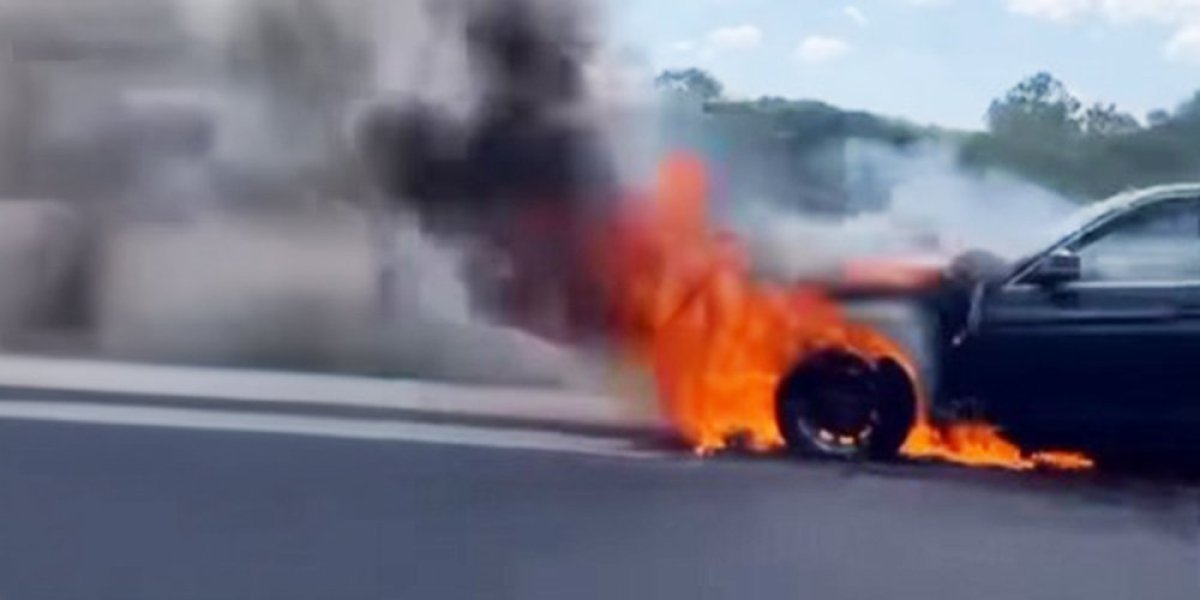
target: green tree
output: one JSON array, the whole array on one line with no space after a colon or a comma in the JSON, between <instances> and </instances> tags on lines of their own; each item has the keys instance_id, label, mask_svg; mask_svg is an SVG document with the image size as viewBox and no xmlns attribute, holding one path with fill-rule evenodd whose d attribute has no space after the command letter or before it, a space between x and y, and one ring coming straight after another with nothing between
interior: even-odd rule
<instances>
[{"instance_id":1,"label":"green tree","mask_svg":"<svg viewBox=\"0 0 1200 600\"><path fill-rule=\"evenodd\" d=\"M969 137L961 147L960 158L965 165L984 169L997 168L1005 170L1073 196L1087 196L1092 190L1080 188L1089 181L1082 171L1086 166L1081 162L1085 116L1081 103L1067 88L1065 84L1047 72L1041 72L1023 80L991 104L987 112L988 133L982 133Z\"/></svg>"},{"instance_id":2,"label":"green tree","mask_svg":"<svg viewBox=\"0 0 1200 600\"><path fill-rule=\"evenodd\" d=\"M1200 90L1191 97L1180 104L1175 113L1175 118L1188 118L1200 116Z\"/></svg>"},{"instance_id":3,"label":"green tree","mask_svg":"<svg viewBox=\"0 0 1200 600\"><path fill-rule=\"evenodd\" d=\"M1096 199L1127 189L1196 178L1200 169L1200 93L1183 103L1172 113L1160 110L1147 115L1148 127L1143 127L1135 118L1111 104L1097 103L1085 108L1067 89L1064 84L1046 73L1040 73L1023 81L991 105L988 115L989 132L973 135L962 146L960 156L964 164L978 167L1003 169L1072 197L1083 199Z\"/></svg>"},{"instance_id":4,"label":"green tree","mask_svg":"<svg viewBox=\"0 0 1200 600\"><path fill-rule=\"evenodd\" d=\"M1090 136L1106 137L1133 133L1141 129L1141 124L1130 114L1119 110L1115 104L1095 103L1084 111L1081 121L1083 132Z\"/></svg>"},{"instance_id":5,"label":"green tree","mask_svg":"<svg viewBox=\"0 0 1200 600\"><path fill-rule=\"evenodd\" d=\"M1047 72L1040 72L1020 82L1006 93L1004 97L993 101L987 113L987 122L991 131L998 136L1044 139L1053 138L1060 140L1074 136L1081 132L1083 127L1080 113L1082 104L1067 88L1062 82Z\"/></svg>"},{"instance_id":6,"label":"green tree","mask_svg":"<svg viewBox=\"0 0 1200 600\"><path fill-rule=\"evenodd\" d=\"M655 85L659 90L669 93L704 102L720 99L724 92L724 86L715 77L705 70L697 68L666 70L656 77Z\"/></svg>"},{"instance_id":7,"label":"green tree","mask_svg":"<svg viewBox=\"0 0 1200 600\"><path fill-rule=\"evenodd\" d=\"M1146 114L1146 120L1150 127L1158 127L1163 125L1170 121L1171 117L1171 113L1162 109L1155 109Z\"/></svg>"}]
</instances>

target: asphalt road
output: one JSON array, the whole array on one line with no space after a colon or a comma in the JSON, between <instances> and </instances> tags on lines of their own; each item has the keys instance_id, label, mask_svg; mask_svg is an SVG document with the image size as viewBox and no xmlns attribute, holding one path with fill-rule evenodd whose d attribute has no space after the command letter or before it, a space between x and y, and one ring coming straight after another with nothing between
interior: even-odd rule
<instances>
[{"instance_id":1,"label":"asphalt road","mask_svg":"<svg viewBox=\"0 0 1200 600\"><path fill-rule=\"evenodd\" d=\"M0 419L0 598L11 600L64 599L348 599L471 598L504 599L726 598L851 599L878 598L1063 599L1200 598L1197 492L1187 486L1078 477L984 473L925 466L849 466L756 459L703 460L672 452L623 455L342 437Z\"/></svg>"}]
</instances>

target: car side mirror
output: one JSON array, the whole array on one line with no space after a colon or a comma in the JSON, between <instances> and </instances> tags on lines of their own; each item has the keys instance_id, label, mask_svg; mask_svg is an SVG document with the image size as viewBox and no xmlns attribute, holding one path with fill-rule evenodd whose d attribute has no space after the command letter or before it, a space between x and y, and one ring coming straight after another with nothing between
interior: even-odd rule
<instances>
[{"instance_id":1,"label":"car side mirror","mask_svg":"<svg viewBox=\"0 0 1200 600\"><path fill-rule=\"evenodd\" d=\"M1066 249L1061 249L1053 252L1045 257L1030 274L1029 279L1031 283L1044 286L1054 286L1078 280L1082 277L1082 262L1078 254Z\"/></svg>"}]
</instances>

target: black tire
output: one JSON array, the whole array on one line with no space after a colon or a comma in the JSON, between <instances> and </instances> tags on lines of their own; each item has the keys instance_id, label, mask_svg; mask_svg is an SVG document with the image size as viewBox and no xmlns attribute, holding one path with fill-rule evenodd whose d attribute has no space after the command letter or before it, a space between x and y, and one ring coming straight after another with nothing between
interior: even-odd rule
<instances>
[{"instance_id":1,"label":"black tire","mask_svg":"<svg viewBox=\"0 0 1200 600\"><path fill-rule=\"evenodd\" d=\"M828 351L811 357L793 370L777 388L776 411L779 426L790 450L797 455L848 460L891 460L896 458L916 419L916 397L912 383L903 368L889 359L875 364L846 352Z\"/></svg>"}]
</instances>

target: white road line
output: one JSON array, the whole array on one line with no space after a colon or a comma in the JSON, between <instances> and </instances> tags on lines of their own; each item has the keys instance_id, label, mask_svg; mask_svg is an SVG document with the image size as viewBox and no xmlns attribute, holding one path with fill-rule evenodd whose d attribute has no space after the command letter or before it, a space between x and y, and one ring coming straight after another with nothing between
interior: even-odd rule
<instances>
[{"instance_id":1,"label":"white road line","mask_svg":"<svg viewBox=\"0 0 1200 600\"><path fill-rule=\"evenodd\" d=\"M0 355L0 385L33 389L142 395L152 400L156 398L191 397L262 403L304 404L406 410L453 415L467 414L484 417L534 417L540 420L649 429L662 428L665 421L637 404L598 394L557 389L461 385L442 383L334 375L152 365L8 355Z\"/></svg>"},{"instance_id":2,"label":"white road line","mask_svg":"<svg viewBox=\"0 0 1200 600\"><path fill-rule=\"evenodd\" d=\"M292 435L386 442L390 441L540 451L631 458L661 458L664 453L638 449L632 440L622 438L589 436L528 429L494 429L472 426L386 421L177 408L141 407L98 404L13 400L0 401L0 420L11 420L232 432Z\"/></svg>"}]
</instances>

